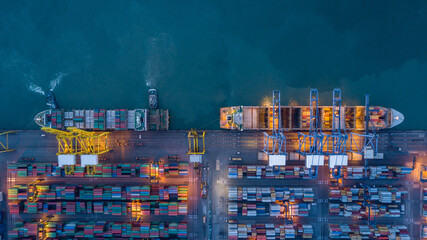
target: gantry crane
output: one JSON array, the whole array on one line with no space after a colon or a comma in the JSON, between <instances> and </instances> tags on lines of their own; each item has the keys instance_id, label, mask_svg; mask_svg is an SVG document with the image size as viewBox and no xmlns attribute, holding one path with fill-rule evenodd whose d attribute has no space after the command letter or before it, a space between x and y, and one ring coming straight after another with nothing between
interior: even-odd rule
<instances>
[{"instance_id":1,"label":"gantry crane","mask_svg":"<svg viewBox=\"0 0 427 240\"><path fill-rule=\"evenodd\" d=\"M270 135L266 132L264 132L264 149L263 151L269 155L286 155L286 137L283 133L282 126L281 107L280 102L280 90L273 90L273 94L272 119L272 134Z\"/></svg>"},{"instance_id":2,"label":"gantry crane","mask_svg":"<svg viewBox=\"0 0 427 240\"><path fill-rule=\"evenodd\" d=\"M378 152L378 136L375 132L375 128L374 127L372 133L369 132L370 117L369 100L369 95L365 95L365 129L364 134L360 134L355 132L350 132L349 136L350 138L350 148L349 152L355 153L357 154L364 155L367 149L368 150L372 150L373 152L373 156L376 156ZM367 165L367 156L364 156L365 162L365 168ZM363 146L359 143L363 141Z\"/></svg>"},{"instance_id":3,"label":"gantry crane","mask_svg":"<svg viewBox=\"0 0 427 240\"><path fill-rule=\"evenodd\" d=\"M137 222L142 221L141 203L139 199L135 200L133 200L131 204L131 210L130 208L131 216L130 221L133 222Z\"/></svg>"},{"instance_id":4,"label":"gantry crane","mask_svg":"<svg viewBox=\"0 0 427 240\"><path fill-rule=\"evenodd\" d=\"M75 171L75 166L73 165L64 165L64 171L66 175L74 175Z\"/></svg>"},{"instance_id":5,"label":"gantry crane","mask_svg":"<svg viewBox=\"0 0 427 240\"><path fill-rule=\"evenodd\" d=\"M191 129L187 135L189 144L189 150L187 153L187 155L203 155L205 152L206 151L205 146L205 132L204 132L199 136L199 134L195 129ZM202 139L202 148L200 148L199 143L199 137L201 137Z\"/></svg>"},{"instance_id":6,"label":"gantry crane","mask_svg":"<svg viewBox=\"0 0 427 240\"><path fill-rule=\"evenodd\" d=\"M37 238L44 240L48 238L46 235L46 225L50 223L48 222L55 216L49 215L47 216L45 216L40 219L38 225L38 232L41 232L42 234L41 238Z\"/></svg>"},{"instance_id":7,"label":"gantry crane","mask_svg":"<svg viewBox=\"0 0 427 240\"><path fill-rule=\"evenodd\" d=\"M37 184L43 181L44 181L43 175L41 175L34 181L28 184L27 185L27 192L28 190L27 198L28 202L35 202L37 199L38 193Z\"/></svg>"},{"instance_id":8,"label":"gantry crane","mask_svg":"<svg viewBox=\"0 0 427 240\"><path fill-rule=\"evenodd\" d=\"M306 157L306 167L311 168L311 170L314 165L314 174L312 171L312 177L317 177L317 167L324 165L324 136L322 133L320 125L319 127L320 115L318 105L318 93L317 89L310 89L310 124L309 133L307 134L300 132L298 133L299 145L298 153Z\"/></svg>"},{"instance_id":9,"label":"gantry crane","mask_svg":"<svg viewBox=\"0 0 427 240\"><path fill-rule=\"evenodd\" d=\"M43 127L42 130L48 133L56 135L58 142L58 150L57 155L68 154L74 154L72 155L81 154L86 154L99 155L108 152L109 150L107 146L107 138L108 132L91 132L72 127L67 128L68 131L59 130L46 127Z\"/></svg>"},{"instance_id":10,"label":"gantry crane","mask_svg":"<svg viewBox=\"0 0 427 240\"><path fill-rule=\"evenodd\" d=\"M372 205L370 197L366 196L366 192L370 190L370 186L366 185L362 183L358 184L363 188L364 192L363 198L364 196L363 206L368 207L368 225L371 225L375 226L376 224L375 214L373 215L373 219L371 219L371 211Z\"/></svg>"},{"instance_id":11,"label":"gantry crane","mask_svg":"<svg viewBox=\"0 0 427 240\"><path fill-rule=\"evenodd\" d=\"M96 171L95 166L93 165L87 165L85 170L87 175L95 175Z\"/></svg>"},{"instance_id":12,"label":"gantry crane","mask_svg":"<svg viewBox=\"0 0 427 240\"><path fill-rule=\"evenodd\" d=\"M341 108L341 89L337 88L333 90L332 119L332 130L331 134L324 134L325 140L324 146L329 147L327 146L331 145L331 151L325 150L329 155L329 166L332 170L332 175L336 178L341 178L341 166L347 165L348 161L348 157L346 154L346 145L348 137L345 132L345 126L342 122L341 115L342 117Z\"/></svg>"},{"instance_id":13,"label":"gantry crane","mask_svg":"<svg viewBox=\"0 0 427 240\"><path fill-rule=\"evenodd\" d=\"M87 131L73 127L68 127L67 130L73 133L77 136L77 140L79 143L81 147L81 152L86 154L90 154L99 155L108 152L109 150L107 146L107 136L110 132L93 132Z\"/></svg>"},{"instance_id":14,"label":"gantry crane","mask_svg":"<svg viewBox=\"0 0 427 240\"><path fill-rule=\"evenodd\" d=\"M293 216L291 210L291 203L290 205L289 200L277 200L276 203L284 207L284 214L281 216L284 218L285 224L293 224Z\"/></svg>"},{"instance_id":15,"label":"gantry crane","mask_svg":"<svg viewBox=\"0 0 427 240\"><path fill-rule=\"evenodd\" d=\"M2 153L14 151L14 149L10 149L9 146L8 137L9 139L9 134L12 134L16 132L14 131L8 131L0 133L0 136L5 136L6 140L5 138L4 144L0 139L0 153Z\"/></svg>"},{"instance_id":16,"label":"gantry crane","mask_svg":"<svg viewBox=\"0 0 427 240\"><path fill-rule=\"evenodd\" d=\"M77 141L77 137L74 133L56 129L51 128L47 127L42 127L41 129L46 132L55 135L58 142L58 150L57 155L66 154L72 154L74 155L79 153Z\"/></svg>"}]
</instances>

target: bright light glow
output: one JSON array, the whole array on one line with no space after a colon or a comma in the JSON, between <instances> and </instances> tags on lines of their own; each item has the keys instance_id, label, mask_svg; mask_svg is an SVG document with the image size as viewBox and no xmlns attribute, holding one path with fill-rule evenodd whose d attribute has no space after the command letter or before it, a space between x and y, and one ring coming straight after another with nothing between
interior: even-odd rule
<instances>
[{"instance_id":1,"label":"bright light glow","mask_svg":"<svg viewBox=\"0 0 427 240\"><path fill-rule=\"evenodd\" d=\"M266 96L262 99L261 104L261 106L268 107L268 106L272 106L272 98L268 96Z\"/></svg>"}]
</instances>

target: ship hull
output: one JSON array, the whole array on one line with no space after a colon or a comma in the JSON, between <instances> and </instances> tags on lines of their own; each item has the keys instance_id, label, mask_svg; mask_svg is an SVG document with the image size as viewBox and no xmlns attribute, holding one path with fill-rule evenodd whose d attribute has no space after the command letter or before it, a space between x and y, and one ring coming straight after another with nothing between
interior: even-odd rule
<instances>
[{"instance_id":1,"label":"ship hull","mask_svg":"<svg viewBox=\"0 0 427 240\"><path fill-rule=\"evenodd\" d=\"M74 127L85 130L104 131L117 130L115 131L128 130L140 131L153 130L169 130L169 111L162 109L149 110L147 109L136 109L132 110L124 109L116 109L112 110L106 109L91 109L75 110L53 109L38 113L34 119L37 124L42 127L64 130L68 127Z\"/></svg>"},{"instance_id":2,"label":"ship hull","mask_svg":"<svg viewBox=\"0 0 427 240\"><path fill-rule=\"evenodd\" d=\"M220 108L220 126L222 129L241 130L262 130L266 131L271 130L273 126L272 107L256 106L236 106L232 107ZM310 127L310 106L281 106L282 125L282 129L286 131L308 131ZM341 129L360 131L365 130L365 106L347 106L341 108L341 121L340 123ZM369 129L382 129L394 127L393 122L392 109L381 107L370 107L370 116ZM322 130L332 130L332 106L320 106L319 113L320 120L319 125Z\"/></svg>"}]
</instances>

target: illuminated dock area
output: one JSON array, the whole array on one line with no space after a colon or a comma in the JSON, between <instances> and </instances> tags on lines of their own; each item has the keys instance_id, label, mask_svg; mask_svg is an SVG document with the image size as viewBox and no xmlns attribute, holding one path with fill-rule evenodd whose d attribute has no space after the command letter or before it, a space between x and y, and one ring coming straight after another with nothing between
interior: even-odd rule
<instances>
[{"instance_id":1,"label":"illuminated dock area","mask_svg":"<svg viewBox=\"0 0 427 240\"><path fill-rule=\"evenodd\" d=\"M41 235L54 237L54 229L64 229L66 224L77 222L72 234L88 233L106 231L110 228L134 229L140 238L146 233L140 229L152 229L152 238L162 235L164 239L175 237L185 239L245 239L258 230L259 234L270 233L278 239L295 234L295 238L333 239L344 234L346 227L354 230L355 226L370 228L384 226L391 230L396 226L404 226L410 239L421 239L423 226L426 222L424 206L424 183L421 179L423 166L427 164L427 132L390 130L379 132L378 151L385 154L383 159L370 159L365 169L364 161L350 158L348 166L340 168L340 173L330 170L327 164L318 168L317 173L305 167L305 159L297 154L297 133L285 133L287 141L287 166L269 167L267 161L259 159L259 153L263 151L264 139L262 132L250 131L241 132L216 130L205 131L206 151L199 166L189 162L188 149L188 131L143 132L127 131L116 131L108 134L108 153L100 155L98 165L91 169L79 167L79 161L73 170L57 167L57 141L54 135L33 131L21 131L9 136L9 145L16 151L0 154L1 172L4 211L3 222L11 240L17 230L26 228ZM29 198L32 186L38 190L34 200ZM126 231L116 232L110 237L128 236ZM40 218L50 224L39 223ZM406 236L404 228L399 234ZM20 222L27 222L16 226Z\"/></svg>"}]
</instances>

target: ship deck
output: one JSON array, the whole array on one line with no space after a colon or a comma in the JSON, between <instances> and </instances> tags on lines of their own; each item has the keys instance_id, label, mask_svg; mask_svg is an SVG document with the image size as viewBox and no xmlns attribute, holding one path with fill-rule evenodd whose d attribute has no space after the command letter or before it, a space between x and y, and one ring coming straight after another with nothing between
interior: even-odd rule
<instances>
[{"instance_id":1,"label":"ship deck","mask_svg":"<svg viewBox=\"0 0 427 240\"><path fill-rule=\"evenodd\" d=\"M273 111L272 107L254 106L245 106L241 107L234 107L222 108L220 111L220 127L226 129L251 130L272 130L273 126ZM310 127L310 108L307 106L282 106L281 109L282 125L282 129L286 131L307 131ZM340 112L342 112L340 125L341 129L354 130L358 131L365 129L365 106L352 106L350 107L342 107ZM378 129L386 128L391 126L390 117L389 113L385 113L384 118L378 115L375 111L384 111L385 108L375 107L371 107L371 115L370 128L374 127ZM332 106L319 106L319 127L327 131L332 129Z\"/></svg>"}]
</instances>

